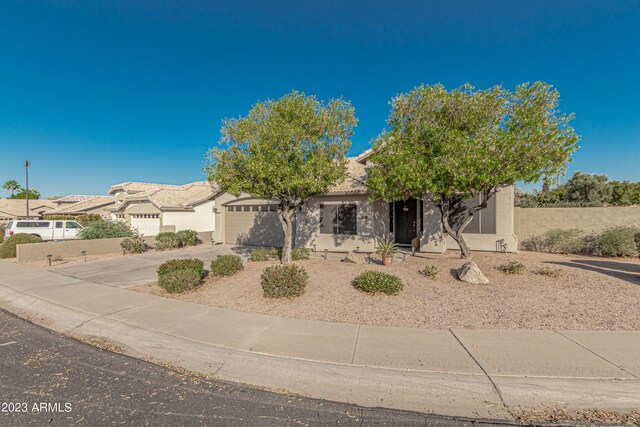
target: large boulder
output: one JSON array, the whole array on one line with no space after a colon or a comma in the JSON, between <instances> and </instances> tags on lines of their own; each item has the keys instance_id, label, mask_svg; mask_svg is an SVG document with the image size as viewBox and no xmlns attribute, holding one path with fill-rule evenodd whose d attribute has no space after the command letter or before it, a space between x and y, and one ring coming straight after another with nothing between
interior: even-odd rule
<instances>
[{"instance_id":1,"label":"large boulder","mask_svg":"<svg viewBox=\"0 0 640 427\"><path fill-rule=\"evenodd\" d=\"M475 284L486 284L490 282L483 274L478 267L473 261L469 261L461 266L457 271L457 275L459 280Z\"/></svg>"},{"instance_id":2,"label":"large boulder","mask_svg":"<svg viewBox=\"0 0 640 427\"><path fill-rule=\"evenodd\" d=\"M344 262L358 264L365 264L365 259L363 255L358 253L353 252L349 252L346 256L342 261Z\"/></svg>"}]
</instances>

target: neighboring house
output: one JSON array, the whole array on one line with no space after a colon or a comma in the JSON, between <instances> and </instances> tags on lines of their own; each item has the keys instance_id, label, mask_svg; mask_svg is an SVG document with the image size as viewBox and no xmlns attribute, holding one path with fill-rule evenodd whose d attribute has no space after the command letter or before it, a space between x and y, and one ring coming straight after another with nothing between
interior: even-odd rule
<instances>
[{"instance_id":1,"label":"neighboring house","mask_svg":"<svg viewBox=\"0 0 640 427\"><path fill-rule=\"evenodd\" d=\"M348 159L348 176L344 181L332 186L326 194L313 198L296 214L294 244L322 251L375 251L377 239L389 236L401 245L408 245L422 231L421 251L443 253L447 248L458 249L457 244L443 232L439 212L431 203L411 198L405 201L387 203L379 199L371 201L365 186L367 161L371 151L367 151L357 157ZM245 195L237 197L220 191L215 197L215 223L214 242L263 246L281 246L284 238L282 228L277 215L277 201L258 199ZM513 185L500 190L491 200L488 207L476 214L465 230L465 239L472 250L497 251L501 250L516 251L517 239L514 233L514 207Z\"/></svg>"},{"instance_id":2,"label":"neighboring house","mask_svg":"<svg viewBox=\"0 0 640 427\"><path fill-rule=\"evenodd\" d=\"M125 221L142 234L148 236L153 236L164 231L178 231L186 229L190 229L200 232L213 232L215 225L213 210L215 204L214 197L217 191L207 182L198 182L182 185L172 185L129 182L112 186L109 190L115 204L110 210L112 219Z\"/></svg>"},{"instance_id":3,"label":"neighboring house","mask_svg":"<svg viewBox=\"0 0 640 427\"><path fill-rule=\"evenodd\" d=\"M12 220L25 218L40 218L49 211L57 207L53 201L36 199L34 200L29 200L29 212L27 215L26 200L24 199L0 199L0 223L6 223Z\"/></svg>"},{"instance_id":4,"label":"neighboring house","mask_svg":"<svg viewBox=\"0 0 640 427\"><path fill-rule=\"evenodd\" d=\"M46 213L46 215L66 215L77 216L87 214L97 214L106 219L111 218L110 209L115 206L115 202L113 196L84 196L74 195L65 197L63 198L54 200L52 201L59 206L54 209Z\"/></svg>"}]
</instances>

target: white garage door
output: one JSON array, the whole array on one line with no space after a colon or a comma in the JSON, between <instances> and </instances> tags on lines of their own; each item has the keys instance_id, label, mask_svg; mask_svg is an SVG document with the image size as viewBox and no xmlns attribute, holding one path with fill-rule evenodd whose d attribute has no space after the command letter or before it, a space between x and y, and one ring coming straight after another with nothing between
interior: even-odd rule
<instances>
[{"instance_id":1,"label":"white garage door","mask_svg":"<svg viewBox=\"0 0 640 427\"><path fill-rule=\"evenodd\" d=\"M231 244L237 244L259 246L283 246L284 234L281 223L278 218L275 205L260 205L230 206L226 208L225 227L225 242Z\"/></svg>"},{"instance_id":2,"label":"white garage door","mask_svg":"<svg viewBox=\"0 0 640 427\"><path fill-rule=\"evenodd\" d=\"M160 214L131 214L131 224L132 228L136 230L145 236L154 236L158 234L160 229Z\"/></svg>"}]
</instances>

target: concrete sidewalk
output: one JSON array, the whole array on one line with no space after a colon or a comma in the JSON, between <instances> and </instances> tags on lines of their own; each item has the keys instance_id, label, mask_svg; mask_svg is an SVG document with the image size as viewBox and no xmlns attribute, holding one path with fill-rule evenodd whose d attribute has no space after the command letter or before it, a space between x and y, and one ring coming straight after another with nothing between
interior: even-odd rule
<instances>
[{"instance_id":1,"label":"concrete sidewalk","mask_svg":"<svg viewBox=\"0 0 640 427\"><path fill-rule=\"evenodd\" d=\"M433 330L357 325L302 320L239 312L138 293L117 287L6 262L0 262L0 306L58 331L77 336L92 336L110 340L125 347L130 354L210 374L217 378L336 401L461 416L501 419L510 419L508 407L564 404L572 408L597 408L624 412L640 409L640 331L548 331L526 330Z\"/></svg>"}]
</instances>

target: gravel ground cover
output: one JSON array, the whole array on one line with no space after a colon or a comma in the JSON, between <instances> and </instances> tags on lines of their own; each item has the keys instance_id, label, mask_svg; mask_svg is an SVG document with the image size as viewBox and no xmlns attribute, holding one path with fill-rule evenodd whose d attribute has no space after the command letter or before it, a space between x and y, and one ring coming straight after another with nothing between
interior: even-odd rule
<instances>
[{"instance_id":1,"label":"gravel ground cover","mask_svg":"<svg viewBox=\"0 0 640 427\"><path fill-rule=\"evenodd\" d=\"M297 298L278 300L263 298L259 275L271 262L248 262L242 272L228 278L208 278L201 287L181 295L168 295L154 283L138 286L136 291L177 298L186 301L244 311L296 318L375 325L400 326L440 329L452 328L640 330L640 259L607 258L527 252L516 254L474 253L473 259L491 282L486 285L474 285L457 280L453 273L463 262L454 250L441 255L418 254L396 265L385 267L375 264L359 265L344 263L334 259L314 259L296 262L307 270L310 280L306 293ZM404 281L405 288L396 296L366 294L354 288L352 282L357 275L369 268L397 275ZM518 261L527 268L523 274L505 274L497 268L510 261ZM433 264L439 271L435 279L428 278L418 271ZM544 267L559 271L559 277L537 274Z\"/></svg>"}]
</instances>

